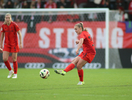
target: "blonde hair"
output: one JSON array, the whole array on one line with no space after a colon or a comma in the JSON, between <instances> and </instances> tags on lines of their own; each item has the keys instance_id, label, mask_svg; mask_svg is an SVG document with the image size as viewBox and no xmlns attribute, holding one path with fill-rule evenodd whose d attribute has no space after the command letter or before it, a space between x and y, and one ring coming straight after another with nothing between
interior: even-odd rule
<instances>
[{"instance_id":1,"label":"blonde hair","mask_svg":"<svg viewBox=\"0 0 132 100\"><path fill-rule=\"evenodd\" d=\"M78 24L74 25L80 28L81 26L82 30L83 31L89 31L87 29L83 27L83 23L81 21L80 23L76 23Z\"/></svg>"},{"instance_id":2,"label":"blonde hair","mask_svg":"<svg viewBox=\"0 0 132 100\"><path fill-rule=\"evenodd\" d=\"M10 13L6 13L5 16L6 18L6 16L10 16L11 20L12 23L12 20L13 22L12 17ZM5 20L4 23L5 24L7 24Z\"/></svg>"}]
</instances>

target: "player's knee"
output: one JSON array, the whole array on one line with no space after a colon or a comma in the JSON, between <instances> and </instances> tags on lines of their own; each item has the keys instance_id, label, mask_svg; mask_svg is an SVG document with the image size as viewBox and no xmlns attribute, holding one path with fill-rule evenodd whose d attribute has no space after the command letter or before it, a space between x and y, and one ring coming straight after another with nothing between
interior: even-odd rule
<instances>
[{"instance_id":1,"label":"player's knee","mask_svg":"<svg viewBox=\"0 0 132 100\"><path fill-rule=\"evenodd\" d=\"M81 70L83 66L81 64L77 64L77 70Z\"/></svg>"},{"instance_id":2,"label":"player's knee","mask_svg":"<svg viewBox=\"0 0 132 100\"><path fill-rule=\"evenodd\" d=\"M75 65L78 63L74 61L70 62L73 63Z\"/></svg>"},{"instance_id":3,"label":"player's knee","mask_svg":"<svg viewBox=\"0 0 132 100\"><path fill-rule=\"evenodd\" d=\"M13 58L13 62L16 62L18 60L14 59Z\"/></svg>"},{"instance_id":4,"label":"player's knee","mask_svg":"<svg viewBox=\"0 0 132 100\"><path fill-rule=\"evenodd\" d=\"M78 59L73 59L71 63L74 63L72 64L77 65L78 61Z\"/></svg>"},{"instance_id":5,"label":"player's knee","mask_svg":"<svg viewBox=\"0 0 132 100\"><path fill-rule=\"evenodd\" d=\"M3 57L3 60L4 62L8 60L8 58L7 57Z\"/></svg>"},{"instance_id":6,"label":"player's knee","mask_svg":"<svg viewBox=\"0 0 132 100\"><path fill-rule=\"evenodd\" d=\"M13 60L12 58L13 62L17 61L17 59L15 57Z\"/></svg>"},{"instance_id":7,"label":"player's knee","mask_svg":"<svg viewBox=\"0 0 132 100\"><path fill-rule=\"evenodd\" d=\"M14 62L18 59L16 57L12 57L13 62Z\"/></svg>"}]
</instances>

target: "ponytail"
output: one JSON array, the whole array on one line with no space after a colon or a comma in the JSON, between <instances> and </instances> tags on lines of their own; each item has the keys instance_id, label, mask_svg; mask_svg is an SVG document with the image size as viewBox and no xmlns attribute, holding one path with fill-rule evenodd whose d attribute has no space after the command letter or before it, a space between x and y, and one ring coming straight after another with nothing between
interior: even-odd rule
<instances>
[{"instance_id":1,"label":"ponytail","mask_svg":"<svg viewBox=\"0 0 132 100\"><path fill-rule=\"evenodd\" d=\"M84 31L88 31L87 32L89 31L85 28L84 27Z\"/></svg>"},{"instance_id":2,"label":"ponytail","mask_svg":"<svg viewBox=\"0 0 132 100\"><path fill-rule=\"evenodd\" d=\"M80 28L81 26L82 30L83 31L89 31L87 29L83 27L83 23L81 22L75 25L78 26Z\"/></svg>"}]
</instances>

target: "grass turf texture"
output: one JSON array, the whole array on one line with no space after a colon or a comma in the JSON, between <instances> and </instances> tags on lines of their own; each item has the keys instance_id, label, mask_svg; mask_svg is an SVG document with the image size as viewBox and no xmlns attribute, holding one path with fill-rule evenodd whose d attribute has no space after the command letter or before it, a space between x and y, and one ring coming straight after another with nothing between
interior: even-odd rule
<instances>
[{"instance_id":1,"label":"grass turf texture","mask_svg":"<svg viewBox=\"0 0 132 100\"><path fill-rule=\"evenodd\" d=\"M59 75L55 73L54 74L54 69L47 69L50 71L50 75L48 79L41 79L39 75L39 71L42 69L18 69L18 78L16 79L7 79L8 71L7 69L0 69L0 100L132 100L132 69L107 69L109 70L103 69L84 69L84 77L85 85L81 86L77 86L78 80L78 76L76 68L69 72L64 76Z\"/></svg>"}]
</instances>

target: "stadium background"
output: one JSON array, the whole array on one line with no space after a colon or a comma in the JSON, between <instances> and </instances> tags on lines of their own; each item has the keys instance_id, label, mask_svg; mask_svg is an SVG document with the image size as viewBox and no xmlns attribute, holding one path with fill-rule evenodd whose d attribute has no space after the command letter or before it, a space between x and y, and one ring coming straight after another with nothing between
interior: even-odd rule
<instances>
[{"instance_id":1,"label":"stadium background","mask_svg":"<svg viewBox=\"0 0 132 100\"><path fill-rule=\"evenodd\" d=\"M73 29L74 24L80 21L84 23L84 27L88 28L90 34L92 35L96 50L97 50L97 54L95 58L91 64L85 64L84 68L96 69L101 68L105 68L105 39L105 22L104 13L88 13L80 15L78 14L68 14L66 15L62 13L53 15L47 14L43 14L33 13L24 15L26 14L18 13L11 13L14 21L18 24L22 33L22 37L23 49L19 52L18 57L18 62L19 68L45 68L43 67L50 68L65 68L72 60L76 56L74 51L76 47L75 42L77 37ZM110 25L109 29L110 33L109 37L110 54L109 58L110 62L109 68L132 68L132 39L131 41L132 35L132 13L132 9L131 4L132 6L132 0L75 0L61 0L44 0L40 1L40 0L33 1L27 0L18 0L20 1L14 0L1 0L0 5L1 9L9 9L14 8L18 9L31 8L37 8L35 9L42 8L42 9L49 8L59 8L63 9L70 8L77 8L75 7L82 8L110 8L110 13L114 13L114 15L109 15L111 16L110 21ZM6 68L2 60L2 53L0 53L0 68ZM0 27L4 20L4 14L0 12ZM51 2L51 6L47 3L50 1ZM9 61L12 62L10 55Z\"/></svg>"}]
</instances>

